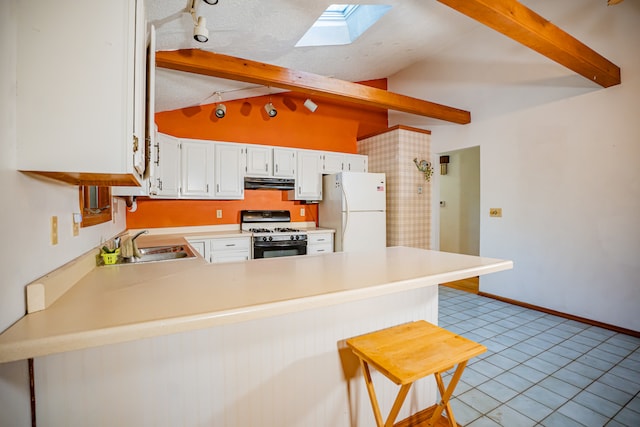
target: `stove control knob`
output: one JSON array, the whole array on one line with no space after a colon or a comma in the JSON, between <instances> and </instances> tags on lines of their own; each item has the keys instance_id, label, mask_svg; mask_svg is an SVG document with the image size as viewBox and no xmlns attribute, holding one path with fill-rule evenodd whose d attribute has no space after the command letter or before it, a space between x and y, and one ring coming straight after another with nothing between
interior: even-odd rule
<instances>
[{"instance_id":1,"label":"stove control knob","mask_svg":"<svg viewBox=\"0 0 640 427\"><path fill-rule=\"evenodd\" d=\"M263 237L262 238L263 241L267 241L267 237L265 236Z\"/></svg>"},{"instance_id":2,"label":"stove control knob","mask_svg":"<svg viewBox=\"0 0 640 427\"><path fill-rule=\"evenodd\" d=\"M290 237L291 240L295 240L296 236L292 235Z\"/></svg>"},{"instance_id":3,"label":"stove control knob","mask_svg":"<svg viewBox=\"0 0 640 427\"><path fill-rule=\"evenodd\" d=\"M269 241L272 241L273 239L272 235L271 237L270 235L268 238Z\"/></svg>"}]
</instances>

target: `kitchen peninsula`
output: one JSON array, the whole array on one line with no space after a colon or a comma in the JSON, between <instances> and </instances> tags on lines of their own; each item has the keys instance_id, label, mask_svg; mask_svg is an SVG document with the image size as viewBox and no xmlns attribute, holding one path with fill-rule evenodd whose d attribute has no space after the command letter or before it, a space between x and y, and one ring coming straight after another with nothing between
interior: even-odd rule
<instances>
[{"instance_id":1,"label":"kitchen peninsula","mask_svg":"<svg viewBox=\"0 0 640 427\"><path fill-rule=\"evenodd\" d=\"M377 251L263 259L227 264L207 264L200 258L159 263L100 267L93 270L46 310L29 314L0 335L0 363L34 357L38 413L56 425L79 425L84 420L100 419L111 425L355 425L371 423L368 405L355 365L340 345L341 339L419 318L437 324L437 284L513 268L509 261L401 247L395 247ZM435 401L435 387L427 381L414 390L413 402L424 408ZM75 409L64 408L73 400Z\"/></svg>"}]
</instances>

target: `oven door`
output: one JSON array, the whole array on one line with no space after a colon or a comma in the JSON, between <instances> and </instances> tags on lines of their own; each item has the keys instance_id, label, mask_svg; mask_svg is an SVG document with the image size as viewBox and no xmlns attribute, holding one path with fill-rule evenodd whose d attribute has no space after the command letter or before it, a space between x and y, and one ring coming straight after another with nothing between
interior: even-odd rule
<instances>
[{"instance_id":1,"label":"oven door","mask_svg":"<svg viewBox=\"0 0 640 427\"><path fill-rule=\"evenodd\" d=\"M258 241L254 242L253 259L301 255L306 255L307 251L307 242L306 241L286 241L268 242Z\"/></svg>"}]
</instances>

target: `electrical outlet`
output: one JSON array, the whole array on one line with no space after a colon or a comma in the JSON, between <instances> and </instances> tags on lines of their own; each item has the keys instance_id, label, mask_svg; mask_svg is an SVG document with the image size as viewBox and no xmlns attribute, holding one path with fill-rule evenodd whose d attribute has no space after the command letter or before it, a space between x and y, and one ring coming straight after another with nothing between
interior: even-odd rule
<instances>
[{"instance_id":1,"label":"electrical outlet","mask_svg":"<svg viewBox=\"0 0 640 427\"><path fill-rule=\"evenodd\" d=\"M300 216L303 217L305 216L305 208L300 208Z\"/></svg>"},{"instance_id":2,"label":"electrical outlet","mask_svg":"<svg viewBox=\"0 0 640 427\"><path fill-rule=\"evenodd\" d=\"M58 243L58 220L57 216L52 216L51 219L51 227L50 236L51 244L53 245L57 245Z\"/></svg>"},{"instance_id":3,"label":"electrical outlet","mask_svg":"<svg viewBox=\"0 0 640 427\"><path fill-rule=\"evenodd\" d=\"M220 209L216 210L216 217L219 219L223 218L222 217L222 211L223 210Z\"/></svg>"},{"instance_id":4,"label":"electrical outlet","mask_svg":"<svg viewBox=\"0 0 640 427\"><path fill-rule=\"evenodd\" d=\"M417 189L417 194L422 194L423 192L423 188L422 186L418 186Z\"/></svg>"},{"instance_id":5,"label":"electrical outlet","mask_svg":"<svg viewBox=\"0 0 640 427\"><path fill-rule=\"evenodd\" d=\"M490 217L502 217L502 208L490 208L490 213L489 211Z\"/></svg>"}]
</instances>

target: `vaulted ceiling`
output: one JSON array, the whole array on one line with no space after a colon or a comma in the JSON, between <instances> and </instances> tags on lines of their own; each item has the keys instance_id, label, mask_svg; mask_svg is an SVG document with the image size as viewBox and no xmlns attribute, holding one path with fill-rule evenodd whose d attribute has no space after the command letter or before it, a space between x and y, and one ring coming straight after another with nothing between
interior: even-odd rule
<instances>
[{"instance_id":1,"label":"vaulted ceiling","mask_svg":"<svg viewBox=\"0 0 640 427\"><path fill-rule=\"evenodd\" d=\"M544 63L554 64L552 60L496 32L484 23L478 22L473 10L466 15L442 3L461 3L454 0L406 0L368 1L367 4L387 4L392 6L391 10L376 24L351 45L316 47L295 47L296 43L331 2L311 0L272 0L267 2L255 0L219 0L215 6L196 0L196 15L206 17L210 34L208 42L203 44L195 41L192 36L194 26L192 16L187 12L193 0L148 0L147 5L147 19L156 26L158 51L195 48L348 81L361 81L392 76L415 64L428 62L437 63L463 54L465 63L481 65L487 61L503 64L520 60L522 54ZM222 92L223 101L267 94L271 89L263 85L158 68L156 74L156 110L162 111L215 102L214 92ZM613 7L607 7L605 0L528 0L521 3L570 33L573 20L592 19L599 14L613 13L612 9L625 7L632 2ZM466 49L476 39L488 38L497 42L483 48L476 57ZM466 108L474 103L466 101L464 105L456 105L457 100L453 97L445 103L451 107ZM596 87L593 83L585 80L584 85ZM571 34L579 39L581 34Z\"/></svg>"}]
</instances>

